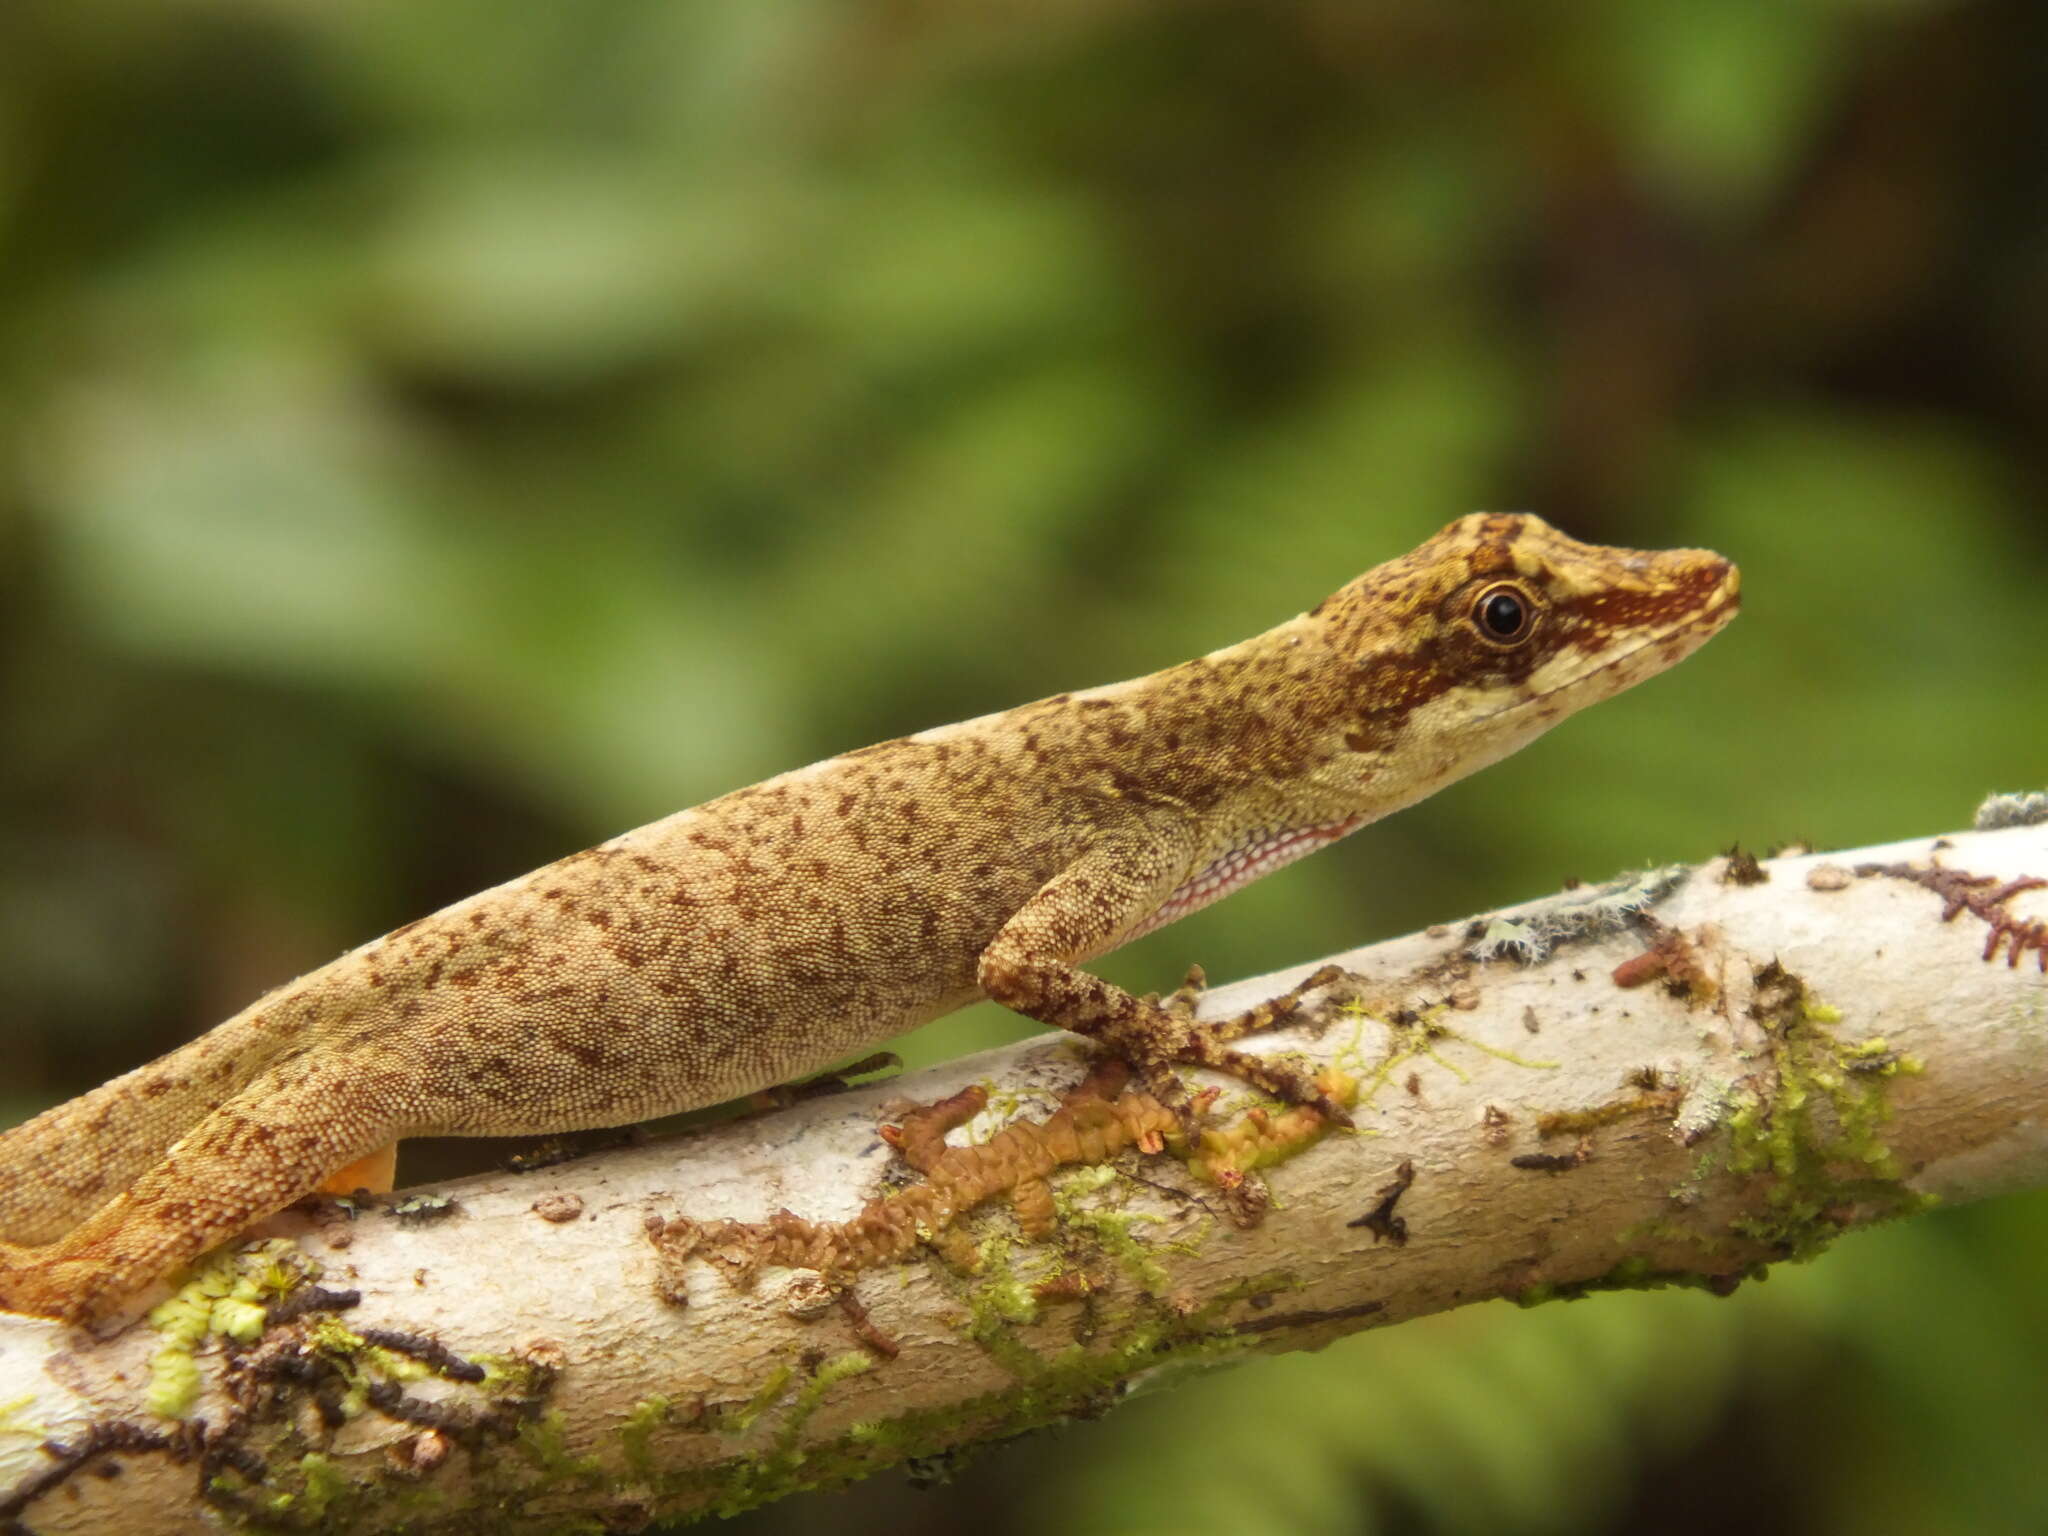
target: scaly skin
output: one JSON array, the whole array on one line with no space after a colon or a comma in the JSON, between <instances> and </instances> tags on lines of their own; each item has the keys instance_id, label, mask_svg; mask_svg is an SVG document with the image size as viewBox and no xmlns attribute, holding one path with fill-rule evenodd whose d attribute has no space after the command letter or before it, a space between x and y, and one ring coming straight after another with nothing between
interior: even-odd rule
<instances>
[{"instance_id":1,"label":"scaly skin","mask_svg":"<svg viewBox=\"0 0 2048 1536\"><path fill-rule=\"evenodd\" d=\"M1154 675L1035 703L845 754L680 812L401 927L267 996L199 1039L0 1137L0 1306L79 1323L107 1317L148 1284L406 1136L540 1134L625 1123L719 1101L807 1074L985 994L1034 1019L1092 1036L1127 1059L1164 1102L1186 1104L1172 1062L1217 1064L1292 1100L1316 1102L1316 1091L1286 1067L1228 1051L1226 1041L1284 1015L1291 997L1213 1027L1104 983L1078 966L1274 867L1504 756L1567 715L1675 664L1723 626L1738 608L1738 573L1711 552L1634 553L1572 542L1532 516L1469 516L1266 634Z\"/></svg>"}]
</instances>

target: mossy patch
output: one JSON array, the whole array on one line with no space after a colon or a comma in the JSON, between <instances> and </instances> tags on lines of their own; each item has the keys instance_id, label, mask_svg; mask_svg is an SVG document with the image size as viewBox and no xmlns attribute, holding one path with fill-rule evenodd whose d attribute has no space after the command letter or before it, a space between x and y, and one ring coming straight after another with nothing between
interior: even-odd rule
<instances>
[{"instance_id":1,"label":"mossy patch","mask_svg":"<svg viewBox=\"0 0 2048 1536\"><path fill-rule=\"evenodd\" d=\"M814 1458L830 1458L831 1452L801 1445L803 1430L836 1384L874 1369L876 1360L864 1351L854 1349L822 1361L792 1395L767 1449L727 1467L727 1476L719 1481L719 1498L704 1514L728 1515L783 1496L790 1491L814 1485L810 1468ZM790 1375L786 1369L779 1374L786 1385Z\"/></svg>"},{"instance_id":2,"label":"mossy patch","mask_svg":"<svg viewBox=\"0 0 2048 1536\"><path fill-rule=\"evenodd\" d=\"M1801 980L1774 961L1756 970L1750 1014L1762 1031L1769 1070L1688 1095L1646 1078L1634 1084L1636 1091L1602 1106L1539 1117L1540 1133L1586 1132L1645 1115L1669 1117L1690 1142L1718 1128L1722 1134L1670 1196L1678 1211L1697 1210L1718 1178L1751 1181L1745 1212L1718 1226L1664 1217L1636 1223L1618 1235L1623 1249L1653 1248L1655 1259L1636 1251L1596 1278L1534 1285L1511 1295L1522 1306L1612 1290L1686 1287L1727 1295L1746 1279L1761 1279L1769 1263L1815 1257L1849 1226L1915 1213L1935 1202L1904 1184L1904 1171L1884 1138L1893 1079L1920 1073L1922 1065L1881 1038L1842 1039L1840 1011L1814 998Z\"/></svg>"},{"instance_id":3,"label":"mossy patch","mask_svg":"<svg viewBox=\"0 0 2048 1536\"><path fill-rule=\"evenodd\" d=\"M551 1488L602 1486L605 1470L599 1458L591 1454L577 1455L568 1449L565 1416L557 1409L527 1420L520 1425L512 1440L514 1448L528 1464L541 1474Z\"/></svg>"},{"instance_id":4,"label":"mossy patch","mask_svg":"<svg viewBox=\"0 0 2048 1536\"><path fill-rule=\"evenodd\" d=\"M161 1337L151 1362L151 1379L143 1400L148 1411L161 1418L185 1419L196 1405L203 1379L196 1353L210 1338L222 1337L248 1344L262 1334L267 1306L317 1274L317 1267L287 1239L277 1238L246 1249L217 1251L200 1262L176 1292L149 1312L147 1322Z\"/></svg>"},{"instance_id":5,"label":"mossy patch","mask_svg":"<svg viewBox=\"0 0 2048 1536\"><path fill-rule=\"evenodd\" d=\"M675 1402L665 1394L656 1394L635 1404L617 1429L622 1457L629 1474L637 1478L652 1479L659 1472L650 1449L651 1438L657 1430L674 1426L677 1417Z\"/></svg>"},{"instance_id":6,"label":"mossy patch","mask_svg":"<svg viewBox=\"0 0 2048 1536\"><path fill-rule=\"evenodd\" d=\"M1774 961L1758 970L1752 1012L1768 1037L1773 1080L1768 1094L1751 1087L1737 1088L1724 1122L1728 1135L1725 1166L1732 1174L1769 1179L1765 1211L1737 1219L1733 1230L1785 1259L1805 1259L1820 1253L1847 1225L1917 1213L1935 1203L1933 1197L1905 1188L1904 1173L1882 1134L1890 1116L1889 1088L1893 1079L1924 1070L1918 1059L1894 1051L1882 1037L1853 1042L1839 1038L1840 1011L1813 998L1802 981Z\"/></svg>"}]
</instances>

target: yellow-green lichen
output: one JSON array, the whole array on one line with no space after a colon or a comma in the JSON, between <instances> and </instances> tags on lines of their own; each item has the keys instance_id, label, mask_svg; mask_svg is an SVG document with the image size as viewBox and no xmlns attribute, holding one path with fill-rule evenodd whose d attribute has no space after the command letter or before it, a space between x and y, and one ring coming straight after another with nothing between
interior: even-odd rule
<instances>
[{"instance_id":1,"label":"yellow-green lichen","mask_svg":"<svg viewBox=\"0 0 2048 1536\"><path fill-rule=\"evenodd\" d=\"M1201 1129L1186 1158L1190 1171L1208 1181L1225 1187L1242 1182L1245 1175L1288 1161L1319 1141L1332 1128L1329 1120L1311 1105L1251 1107L1222 1126ZM1338 1104L1348 1107L1359 1103L1360 1085L1351 1075L1327 1067L1314 1078L1317 1088Z\"/></svg>"},{"instance_id":2,"label":"yellow-green lichen","mask_svg":"<svg viewBox=\"0 0 2048 1536\"><path fill-rule=\"evenodd\" d=\"M225 1337L248 1343L261 1336L268 1302L285 1294L318 1271L289 1240L280 1238L240 1251L219 1250L200 1261L174 1294L149 1312L148 1323L161 1337L151 1362L151 1379L144 1398L146 1408L155 1416L181 1420L191 1414L203 1382L196 1351L212 1337Z\"/></svg>"},{"instance_id":3,"label":"yellow-green lichen","mask_svg":"<svg viewBox=\"0 0 2048 1536\"><path fill-rule=\"evenodd\" d=\"M1368 1108L1399 1069L1417 1060L1428 1062L1467 1084L1471 1076L1438 1049L1443 1043L1456 1043L1521 1068L1542 1071L1557 1070L1559 1062L1526 1058L1504 1048L1485 1043L1450 1028L1445 1020L1451 1010L1447 1004L1439 1003L1410 1016L1387 1019L1361 1002L1353 1001L1340 1006L1343 1013L1380 1024L1386 1032L1386 1047L1376 1063L1360 1069L1363 1079L1357 1090L1358 1102Z\"/></svg>"},{"instance_id":4,"label":"yellow-green lichen","mask_svg":"<svg viewBox=\"0 0 2048 1536\"><path fill-rule=\"evenodd\" d=\"M196 1403L203 1381L203 1376L190 1344L180 1340L171 1340L160 1346L152 1358L150 1380L144 1396L144 1408L157 1417L180 1420L188 1417Z\"/></svg>"}]
</instances>

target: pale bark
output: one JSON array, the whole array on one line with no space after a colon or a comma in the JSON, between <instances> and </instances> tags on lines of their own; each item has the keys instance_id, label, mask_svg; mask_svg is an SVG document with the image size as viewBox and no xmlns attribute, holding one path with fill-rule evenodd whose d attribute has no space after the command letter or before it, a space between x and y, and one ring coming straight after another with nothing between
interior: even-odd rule
<instances>
[{"instance_id":1,"label":"pale bark","mask_svg":"<svg viewBox=\"0 0 2048 1536\"><path fill-rule=\"evenodd\" d=\"M0 1515L33 1532L217 1530L260 1515L270 1528L552 1531L580 1514L615 1526L746 1503L1099 1408L1132 1382L1178 1364L1302 1346L1471 1301L1677 1279L1726 1289L1761 1262L1813 1253L1844 1225L2048 1181L2048 891L2004 884L2048 871L2048 826L1766 862L1764 884L1736 884L1718 859L1660 895L1653 880L1624 900L1576 892L1481 923L1460 923L1333 957L1359 978L1310 1003L1302 1026L1253 1044L1347 1069L1357 1081L1356 1132L1324 1135L1267 1170L1272 1206L1255 1226L1228 1219L1255 1199L1227 1196L1177 1157L1133 1150L1053 1175L1055 1237L1027 1241L1010 1202L991 1199L900 1257L849 1272L735 1267L748 1243L705 1222L761 1220L784 1208L814 1222L844 1220L889 1187L918 1183L875 1130L905 1109L984 1082L996 1104L951 1141L984 1140L1010 1116L1042 1121L1083 1072L1079 1047L1051 1037L721 1127L523 1175L493 1174L446 1187L456 1209L435 1221L290 1213L263 1230L296 1241L330 1290L359 1290L360 1303L274 1323L251 1346L199 1345L200 1394L184 1425L151 1415L142 1398L161 1334L144 1324L98 1342L44 1322L0 1316ZM1284 988L1310 966L1211 992L1202 1012L1223 1014ZM1934 861L1986 883L1855 870ZM1245 1126L1242 1096L1220 1079L1215 1124ZM452 1358L513 1364L480 1384ZM50 1447L103 1450L72 1471Z\"/></svg>"}]
</instances>

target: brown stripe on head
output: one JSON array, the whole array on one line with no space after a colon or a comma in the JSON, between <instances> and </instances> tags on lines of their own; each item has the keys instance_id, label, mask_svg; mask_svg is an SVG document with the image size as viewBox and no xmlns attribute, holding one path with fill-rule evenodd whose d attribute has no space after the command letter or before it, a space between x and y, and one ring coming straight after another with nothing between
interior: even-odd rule
<instances>
[{"instance_id":1,"label":"brown stripe on head","mask_svg":"<svg viewBox=\"0 0 2048 1536\"><path fill-rule=\"evenodd\" d=\"M1590 652L1602 650L1621 638L1716 607L1732 567L1720 557L1697 551L1673 551L1659 556L1636 574L1637 580L1584 585L1558 601L1559 624L1568 626L1575 644ZM1728 603L1739 603L1739 590L1726 593Z\"/></svg>"}]
</instances>

